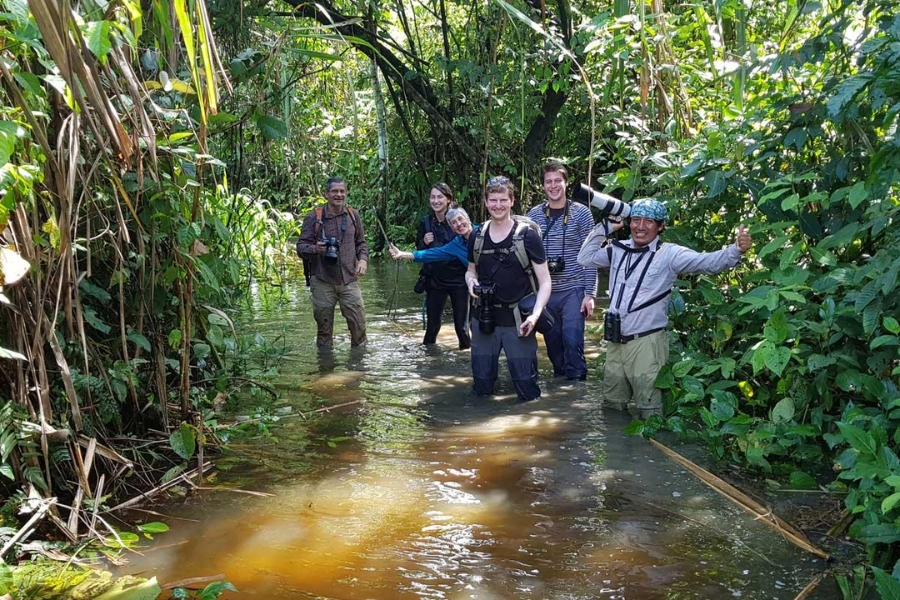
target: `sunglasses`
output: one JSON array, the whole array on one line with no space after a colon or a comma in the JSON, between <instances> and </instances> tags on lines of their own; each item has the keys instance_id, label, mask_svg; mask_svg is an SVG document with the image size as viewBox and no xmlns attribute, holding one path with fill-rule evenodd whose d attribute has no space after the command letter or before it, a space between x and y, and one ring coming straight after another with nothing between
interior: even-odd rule
<instances>
[{"instance_id":1,"label":"sunglasses","mask_svg":"<svg viewBox=\"0 0 900 600\"><path fill-rule=\"evenodd\" d=\"M488 186L501 185L505 185L510 183L510 179L504 176L496 176L498 177L493 177L488 180Z\"/></svg>"}]
</instances>

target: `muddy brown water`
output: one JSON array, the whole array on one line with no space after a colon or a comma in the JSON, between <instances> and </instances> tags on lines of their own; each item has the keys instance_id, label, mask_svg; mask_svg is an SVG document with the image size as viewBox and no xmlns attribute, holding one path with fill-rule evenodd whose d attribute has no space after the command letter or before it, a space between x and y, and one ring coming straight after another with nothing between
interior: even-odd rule
<instances>
[{"instance_id":1,"label":"muddy brown water","mask_svg":"<svg viewBox=\"0 0 900 600\"><path fill-rule=\"evenodd\" d=\"M269 427L269 435L240 440L220 458L215 485L264 491L273 496L257 497L226 491L203 491L182 502L154 505L173 529L129 557L125 572L156 576L162 582L221 573L241 591L224 597L363 599L720 599L792 599L824 566L822 561L801 551L714 492L641 439L622 434L628 418L598 406L596 381L569 385L549 377L549 364L542 355L543 398L518 405L502 367L499 396L488 400L471 396L469 353L457 351L452 326L446 320L436 348L421 347L420 297L410 293L416 269L374 264L363 284L369 317L369 345L363 352L352 352L339 315L334 355L317 357L307 290L300 285L278 289L255 287L241 326L291 347L276 383L287 405L356 403L339 407L312 428L300 418L285 418Z\"/></svg>"}]
</instances>

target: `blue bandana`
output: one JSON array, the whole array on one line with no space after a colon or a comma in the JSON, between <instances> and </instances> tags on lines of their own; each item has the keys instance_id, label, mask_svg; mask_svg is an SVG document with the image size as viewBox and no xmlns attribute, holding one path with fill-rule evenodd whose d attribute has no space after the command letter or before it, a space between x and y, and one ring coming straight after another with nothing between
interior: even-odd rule
<instances>
[{"instance_id":1,"label":"blue bandana","mask_svg":"<svg viewBox=\"0 0 900 600\"><path fill-rule=\"evenodd\" d=\"M631 203L631 218L642 217L651 219L658 221L666 222L668 217L666 207L660 202L652 198L644 198L636 200Z\"/></svg>"}]
</instances>

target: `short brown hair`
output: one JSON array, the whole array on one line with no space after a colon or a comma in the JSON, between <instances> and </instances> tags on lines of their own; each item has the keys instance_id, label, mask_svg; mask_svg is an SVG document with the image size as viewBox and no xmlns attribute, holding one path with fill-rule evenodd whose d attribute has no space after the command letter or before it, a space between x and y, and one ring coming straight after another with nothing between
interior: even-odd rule
<instances>
[{"instance_id":1,"label":"short brown hair","mask_svg":"<svg viewBox=\"0 0 900 600\"><path fill-rule=\"evenodd\" d=\"M515 200L515 188L511 180L504 176L497 176L489 179L484 189L484 200L487 200L488 195L491 193L499 193L505 191L507 192L511 200Z\"/></svg>"},{"instance_id":2,"label":"short brown hair","mask_svg":"<svg viewBox=\"0 0 900 600\"><path fill-rule=\"evenodd\" d=\"M545 178L546 174L551 173L558 172L567 183L569 174L567 169L560 161L549 161L543 165L541 170L542 182Z\"/></svg>"}]
</instances>

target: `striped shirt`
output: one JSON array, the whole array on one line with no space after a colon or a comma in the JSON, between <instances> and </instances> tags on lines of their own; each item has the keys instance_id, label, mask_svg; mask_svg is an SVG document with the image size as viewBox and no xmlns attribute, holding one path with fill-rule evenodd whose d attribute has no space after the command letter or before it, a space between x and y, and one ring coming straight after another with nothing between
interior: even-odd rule
<instances>
[{"instance_id":1,"label":"striped shirt","mask_svg":"<svg viewBox=\"0 0 900 600\"><path fill-rule=\"evenodd\" d=\"M551 274L552 286L552 293L577 289L583 289L586 296L596 296L597 270L580 266L577 260L581 247L594 225L590 209L581 204L569 202L568 207L568 224L564 223L564 217L547 217L547 203L541 203L530 210L527 216L537 223L543 235L543 243L548 261L561 256L565 262L565 269L560 273Z\"/></svg>"}]
</instances>

